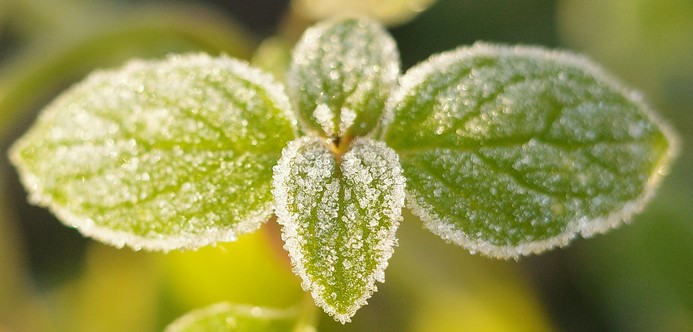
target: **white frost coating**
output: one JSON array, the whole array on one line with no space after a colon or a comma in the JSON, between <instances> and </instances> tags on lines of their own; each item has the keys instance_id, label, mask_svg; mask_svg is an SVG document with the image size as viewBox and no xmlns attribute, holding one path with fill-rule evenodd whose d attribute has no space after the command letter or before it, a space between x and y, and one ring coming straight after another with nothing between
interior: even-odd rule
<instances>
[{"instance_id":1,"label":"white frost coating","mask_svg":"<svg viewBox=\"0 0 693 332\"><path fill-rule=\"evenodd\" d=\"M310 290L316 303L326 311L334 315L334 310L326 304L319 290L319 285L315 285L306 268L306 260L303 249L308 239L302 236L302 228L305 221L301 220L300 213L315 209L318 203L312 195L323 187L332 175L336 164L329 151L320 139L312 137L301 137L289 143L287 147L282 151L282 157L274 168L273 187L273 193L275 200L275 213L277 217L277 221L282 227L282 238L285 242L284 247L289 253L294 272L301 278L303 290ZM309 158L314 163L304 166L300 163L298 167L308 167L304 170L297 168L296 163L298 158ZM297 185L303 185L305 192L296 193L293 189ZM294 179L301 170L305 173L306 179ZM333 186L326 186L328 198L334 191Z\"/></svg>"},{"instance_id":2,"label":"white frost coating","mask_svg":"<svg viewBox=\"0 0 693 332\"><path fill-rule=\"evenodd\" d=\"M568 222L564 231L557 235L547 239L527 242L517 245L500 246L465 233L454 225L449 216L437 214L422 196L429 193L420 193L412 189L407 190L407 205L424 223L425 227L446 240L464 247L473 253L479 252L485 255L500 258L516 258L522 255L539 253L552 248L566 245L578 234L587 237L604 232L626 222L643 208L653 195L664 169L678 151L677 139L672 130L657 117L643 101L639 94L625 88L608 74L585 58L567 53L526 46L510 47L478 43L471 47L464 47L435 56L411 69L400 81L402 87L393 94L388 102L387 109L382 125L385 129L381 131L382 137L386 137L389 126L405 99L415 96L418 86L424 84L432 76L453 67L457 63L479 56L491 56L495 57L512 56L528 57L543 61L553 61L559 64L578 68L627 98L631 102L651 121L662 131L670 146L668 150L656 163L640 195L633 200L621 203L619 208L605 215L592 220L582 217L578 217ZM633 135L638 134L638 130L630 130L629 134Z\"/></svg>"},{"instance_id":3,"label":"white frost coating","mask_svg":"<svg viewBox=\"0 0 693 332\"><path fill-rule=\"evenodd\" d=\"M169 56L169 61L173 60L172 64L178 62L188 65L208 65L211 67L226 62L231 71L240 78L263 88L269 95L279 110L283 112L285 117L290 120L296 136L298 136L297 121L283 84L279 84L272 75L258 68L251 66L245 61L229 57L225 55L221 55L215 58L203 53L193 54L173 55ZM146 68L150 62L148 61L134 60L139 66L139 63ZM126 71L129 65L122 70Z\"/></svg>"},{"instance_id":4,"label":"white frost coating","mask_svg":"<svg viewBox=\"0 0 693 332\"><path fill-rule=\"evenodd\" d=\"M301 123L309 133L313 130L322 131L328 136L345 132L354 126L362 133L375 126L375 120L382 112L383 105L389 93L395 86L400 73L399 56L394 40L380 24L361 18L339 18L319 23L305 31L301 39L294 48L291 66L287 75L288 90ZM328 126L326 120L331 118L332 124ZM321 114L328 111L331 115Z\"/></svg>"},{"instance_id":5,"label":"white frost coating","mask_svg":"<svg viewBox=\"0 0 693 332\"><path fill-rule=\"evenodd\" d=\"M258 180L260 175L270 180L266 170L278 157L282 144L296 136L296 120L282 87L268 75L240 61L223 56L215 58L202 54L170 56L164 61L132 61L119 70L97 71L56 99L41 115L31 130L11 148L10 157L19 170L22 182L30 193L30 200L53 211L66 225L77 228L81 233L117 247L166 251L178 248L195 248L221 241L233 241L239 235L256 229L272 215L273 203L269 194L258 194L252 189L269 190L271 181L252 182L246 179ZM259 116L277 121L275 131L253 130ZM248 192L242 198L237 191ZM258 94L265 94L264 98L254 98Z\"/></svg>"},{"instance_id":6,"label":"white frost coating","mask_svg":"<svg viewBox=\"0 0 693 332\"><path fill-rule=\"evenodd\" d=\"M335 136L334 119L335 115L333 111L329 107L328 105L321 103L315 109L313 113L313 117L315 118L322 128L326 135L331 136Z\"/></svg>"},{"instance_id":7,"label":"white frost coating","mask_svg":"<svg viewBox=\"0 0 693 332\"><path fill-rule=\"evenodd\" d=\"M349 128L350 128L354 125L357 115L355 111L350 108L346 107L342 107L340 114L339 136L344 136Z\"/></svg>"},{"instance_id":8,"label":"white frost coating","mask_svg":"<svg viewBox=\"0 0 693 332\"><path fill-rule=\"evenodd\" d=\"M53 198L47 195L43 195L40 190L32 190L29 194L29 201L36 205L46 207L65 224L76 229L83 235L113 246L117 248L122 248L126 246L136 251L146 250L167 252L171 250L182 249L195 249L221 242L231 242L237 240L239 235L249 233L256 230L271 217L274 208L271 201L264 209L248 217L243 221L235 224L231 227L207 227L200 233L185 233L176 236L166 235L155 235L151 237L145 237L96 225L94 221L90 218L73 214L70 209L54 203ZM40 188L40 182L32 175L28 173L20 173L20 179L25 188ZM16 160L12 162L18 164Z\"/></svg>"},{"instance_id":9,"label":"white frost coating","mask_svg":"<svg viewBox=\"0 0 693 332\"><path fill-rule=\"evenodd\" d=\"M262 87L269 95L279 110L283 112L285 117L291 121L297 137L297 121L287 94L283 85L278 83L272 75L258 68L251 66L245 61L238 59L229 57L223 54L217 57L213 57L203 53L192 53L190 54L177 54L169 55L165 61L168 65L175 66L196 67L200 66L206 68L218 70L225 68L241 79ZM155 61L135 59L127 63L123 68L118 70L118 74L126 80L130 73L149 69L156 63L162 63L156 59ZM96 71L89 76L88 80L100 80L100 75L111 75L116 74L112 71Z\"/></svg>"},{"instance_id":10,"label":"white frost coating","mask_svg":"<svg viewBox=\"0 0 693 332\"><path fill-rule=\"evenodd\" d=\"M387 102L383 116L380 121L380 138L385 137L388 127L394 119L397 109L402 101L416 92L416 87L425 82L432 75L452 66L457 63L484 56L502 57L507 56L517 56L531 58L538 60L557 63L578 68L605 84L620 92L631 101L641 107L652 121L660 127L673 146L673 150L677 151L677 140L673 130L657 116L645 102L643 97L639 92L627 88L617 79L586 57L565 51L548 49L542 47L521 45L511 46L481 42L477 42L471 46L462 46L453 50L436 54L411 68L399 78L399 85L393 92Z\"/></svg>"},{"instance_id":11,"label":"white frost coating","mask_svg":"<svg viewBox=\"0 0 693 332\"><path fill-rule=\"evenodd\" d=\"M607 216L591 220L580 218L569 223L564 232L548 239L523 243L516 246L499 246L490 242L471 238L464 232L454 227L452 222L448 221L446 216L439 216L430 211L434 210L421 198L417 197L415 192L407 190L407 207L417 216L421 219L427 229L447 241L463 247L473 253L477 252L486 256L504 259L517 259L521 256L533 254L538 254L553 248L566 246L579 234L585 238L598 234L604 233L630 220L633 216L641 211L653 196L662 177L658 170L653 174L643 192L637 199L625 203L621 209L613 212ZM673 148L660 165L665 165L674 156ZM667 166L660 166L659 169Z\"/></svg>"},{"instance_id":12,"label":"white frost coating","mask_svg":"<svg viewBox=\"0 0 693 332\"><path fill-rule=\"evenodd\" d=\"M310 290L316 303L337 320L346 323L377 289L375 282L384 282L384 273L396 243L395 232L401 219L401 210L404 204L405 180L401 172L397 155L383 143L364 138L355 138L350 150L343 155L339 164L321 139L304 137L291 142L284 150L278 165L274 169L274 189L276 212L279 223L283 226L282 235L296 274L301 277L303 289ZM342 289L339 285L345 282L350 285L348 289ZM365 235L363 229L368 230L371 234Z\"/></svg>"}]
</instances>

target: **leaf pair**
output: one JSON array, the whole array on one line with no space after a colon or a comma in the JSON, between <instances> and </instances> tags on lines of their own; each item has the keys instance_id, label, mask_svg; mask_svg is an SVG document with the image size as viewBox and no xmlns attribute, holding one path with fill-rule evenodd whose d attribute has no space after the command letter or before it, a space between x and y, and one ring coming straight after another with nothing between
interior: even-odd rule
<instances>
[{"instance_id":1,"label":"leaf pair","mask_svg":"<svg viewBox=\"0 0 693 332\"><path fill-rule=\"evenodd\" d=\"M324 22L308 30L296 47L288 78L288 95L271 77L235 59L202 55L173 56L163 61L133 62L119 70L95 73L50 104L29 132L13 147L11 156L34 203L49 207L67 224L87 235L113 245L158 250L194 248L219 241L228 241L255 229L276 212L294 269L319 306L341 322L347 322L384 279L384 271L396 243L395 234L405 202L432 232L471 251L506 259L564 245L578 233L586 236L612 228L642 207L671 156L672 136L634 93L625 90L587 60L569 54L534 48L479 44L436 55L399 77L399 62L394 40L378 25L367 20L346 18Z\"/></svg>"}]
</instances>

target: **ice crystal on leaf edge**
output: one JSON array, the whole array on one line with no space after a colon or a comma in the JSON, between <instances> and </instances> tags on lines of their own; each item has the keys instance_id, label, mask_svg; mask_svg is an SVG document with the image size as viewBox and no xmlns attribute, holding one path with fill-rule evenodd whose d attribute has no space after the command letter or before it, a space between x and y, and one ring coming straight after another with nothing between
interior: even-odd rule
<instances>
[{"instance_id":1,"label":"ice crystal on leaf edge","mask_svg":"<svg viewBox=\"0 0 693 332\"><path fill-rule=\"evenodd\" d=\"M15 164L32 203L50 208L62 222L88 236L118 247L153 250L193 249L220 241L233 241L240 235L255 230L273 214L273 202L270 195L262 196L242 194L245 202L238 200L226 204L225 199L239 196L228 184L246 187L245 180L234 174L242 174L244 168L266 164L268 156L280 156L282 143L297 137L295 120L282 85L276 83L272 77L242 61L223 56L214 58L204 54L171 55L164 61L133 60L118 70L96 71L68 90L46 107L33 126L10 150L10 159ZM267 112L262 118L269 118L275 126L273 133L244 133L254 113L240 108L249 105L255 98L254 107ZM111 211L128 211L115 224L101 215ZM232 122L238 133L223 132L214 126ZM194 210L205 200L219 211ZM241 206L245 209L237 212L242 221L228 214ZM268 192L272 174L265 179ZM210 180L195 184L203 175ZM186 215L188 211L196 211L199 215ZM139 228L144 221L153 223ZM242 151L251 147L259 151ZM220 220L222 216L235 222Z\"/></svg>"},{"instance_id":2,"label":"ice crystal on leaf edge","mask_svg":"<svg viewBox=\"0 0 693 332\"><path fill-rule=\"evenodd\" d=\"M406 206L424 222L424 226L447 241L461 246L473 253L480 253L487 256L504 259L539 253L557 247L565 246L578 235L586 237L605 232L616 227L624 222L628 222L633 215L641 211L652 197L662 177L666 174L670 162L678 152L678 140L674 131L651 110L640 93L626 88L616 79L585 57L563 51L549 50L539 47L519 45L515 46L494 45L482 42L478 42L471 46L465 46L435 55L413 67L400 78L399 85L387 102L385 111L376 137L389 143L387 133L399 106L408 98L421 98L421 92L415 89L420 85L424 85L427 78L448 70L460 62L486 57L515 57L551 63L571 69L575 69L592 78L612 93L622 97L634 110L650 128L654 135L661 134L664 146L659 151L654 148L643 153L655 154L652 167L637 197L627 201L619 201L614 204L620 207L602 216L591 218L580 216L569 222L561 233L549 238L525 242L515 245L499 245L477 238L473 238L453 225L449 220L449 215L435 213L434 208L422 197L428 194L408 188L407 193ZM627 133L636 138L643 134L641 128L630 128ZM613 118L607 120L617 123L626 119ZM461 89L468 90L472 84L467 84ZM473 68L469 76L477 74ZM401 152L405 154L409 152L406 147ZM508 86L500 86L504 91ZM461 134L459 128L455 134ZM468 101L457 101L461 104Z\"/></svg>"},{"instance_id":3,"label":"ice crystal on leaf edge","mask_svg":"<svg viewBox=\"0 0 693 332\"><path fill-rule=\"evenodd\" d=\"M384 282L384 272L397 242L395 234L401 220L401 210L404 204L404 193L405 180L401 173L397 155L382 142L358 136L339 163L326 145L330 144L329 140L313 137L303 137L289 143L274 171L274 194L276 202L277 221L282 225L282 236L296 274L302 278L302 288L311 292L316 303L337 320L346 323L376 290L375 281Z\"/></svg>"}]
</instances>

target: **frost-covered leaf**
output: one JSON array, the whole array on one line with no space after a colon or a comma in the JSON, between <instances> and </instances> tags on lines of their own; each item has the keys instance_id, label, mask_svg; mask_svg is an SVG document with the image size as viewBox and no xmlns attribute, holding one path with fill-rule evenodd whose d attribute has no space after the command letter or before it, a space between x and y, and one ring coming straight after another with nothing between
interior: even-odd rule
<instances>
[{"instance_id":1,"label":"frost-covered leaf","mask_svg":"<svg viewBox=\"0 0 693 332\"><path fill-rule=\"evenodd\" d=\"M293 139L295 122L283 89L267 76L244 63L225 57L214 58L204 55L185 55L154 62L134 61L120 70L97 72L66 92L46 108L32 128L12 149L11 157L33 202L50 208L66 224L77 228L84 234L116 246L166 250L185 247L193 248L217 241L230 241L242 233L254 230L271 215L273 206L271 191L272 166L276 164L286 143Z\"/></svg>"},{"instance_id":2,"label":"frost-covered leaf","mask_svg":"<svg viewBox=\"0 0 693 332\"><path fill-rule=\"evenodd\" d=\"M386 31L378 24L364 19L344 18L320 23L306 31L294 50L292 62L288 75L288 89L300 118L308 131L314 131L328 137L357 136L369 132L376 124L381 114L386 100L399 75L399 56L394 41Z\"/></svg>"},{"instance_id":3,"label":"frost-covered leaf","mask_svg":"<svg viewBox=\"0 0 693 332\"><path fill-rule=\"evenodd\" d=\"M166 327L165 332L241 332L285 332L293 330L297 322L298 317L297 310L287 309L280 309L252 306L223 302L203 308L192 311L180 317Z\"/></svg>"},{"instance_id":4,"label":"frost-covered leaf","mask_svg":"<svg viewBox=\"0 0 693 332\"><path fill-rule=\"evenodd\" d=\"M640 209L650 196L671 154L673 141L669 132L655 118L636 94L625 90L587 60L573 55L528 47L510 47L479 44L436 56L406 73L401 82L402 86L389 102L383 137L390 147L398 152L407 181L407 204L424 222L427 228L447 240L490 256L509 257L538 252L565 244L577 234L588 236L614 227Z\"/></svg>"},{"instance_id":5,"label":"frost-covered leaf","mask_svg":"<svg viewBox=\"0 0 693 332\"><path fill-rule=\"evenodd\" d=\"M275 168L274 189L278 222L283 226L282 235L296 273L302 278L302 286L311 292L316 303L337 320L344 323L361 307L376 289L375 281L384 282L384 272L396 242L395 233L401 218L401 209L404 203L404 181L396 154L383 143L364 138L356 138L352 143L351 149L342 156L334 156L327 147L324 139L306 137L294 141L283 151L281 159Z\"/></svg>"}]
</instances>

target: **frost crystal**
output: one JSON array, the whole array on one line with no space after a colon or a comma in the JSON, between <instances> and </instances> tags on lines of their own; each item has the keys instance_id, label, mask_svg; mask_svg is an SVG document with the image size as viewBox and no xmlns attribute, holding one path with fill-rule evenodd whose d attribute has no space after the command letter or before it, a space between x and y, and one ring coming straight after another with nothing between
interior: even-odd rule
<instances>
[{"instance_id":1,"label":"frost crystal","mask_svg":"<svg viewBox=\"0 0 693 332\"><path fill-rule=\"evenodd\" d=\"M295 121L283 90L266 75L239 61L224 57L214 58L204 55L184 55L157 62L133 61L121 70L97 72L65 93L46 109L31 130L12 149L11 156L34 203L47 206L68 225L75 227L84 234L117 246L163 250L198 247L219 241L232 241L240 234L254 230L272 214L271 168L276 162L285 143L294 138Z\"/></svg>"},{"instance_id":2,"label":"frost crystal","mask_svg":"<svg viewBox=\"0 0 693 332\"><path fill-rule=\"evenodd\" d=\"M401 80L402 86L389 101L383 138L400 156L408 184L408 204L432 232L471 251L504 258L543 251L552 247L565 245L578 233L586 236L612 228L638 211L649 198L659 176L659 171L670 160L672 135L651 113L638 97L623 88L585 59L562 53L527 47L509 47L479 44L438 55L411 69Z\"/></svg>"},{"instance_id":3,"label":"frost crystal","mask_svg":"<svg viewBox=\"0 0 693 332\"><path fill-rule=\"evenodd\" d=\"M319 124L327 136L335 136L336 134L334 127L334 116L335 116L334 112L330 109L328 105L324 104L319 104L315 109L312 115Z\"/></svg>"},{"instance_id":4,"label":"frost crystal","mask_svg":"<svg viewBox=\"0 0 693 332\"><path fill-rule=\"evenodd\" d=\"M340 163L329 150L323 140L315 138L302 138L289 143L274 171L274 191L278 221L283 226L282 235L296 272L302 279L304 289L311 291L316 303L341 322L348 322L358 308L362 306L376 289L375 281L384 282L384 271L396 243L395 232L399 224L404 200L404 181L396 154L382 143L364 138L357 138L352 143L351 149L343 155Z\"/></svg>"},{"instance_id":5,"label":"frost crystal","mask_svg":"<svg viewBox=\"0 0 693 332\"><path fill-rule=\"evenodd\" d=\"M366 134L377 124L390 90L395 86L399 72L398 54L394 41L381 26L368 20L347 18L324 22L307 30L295 48L292 62L288 77L289 92L293 98L299 116L307 127L307 131L317 132L328 137L348 135L357 136Z\"/></svg>"}]
</instances>

